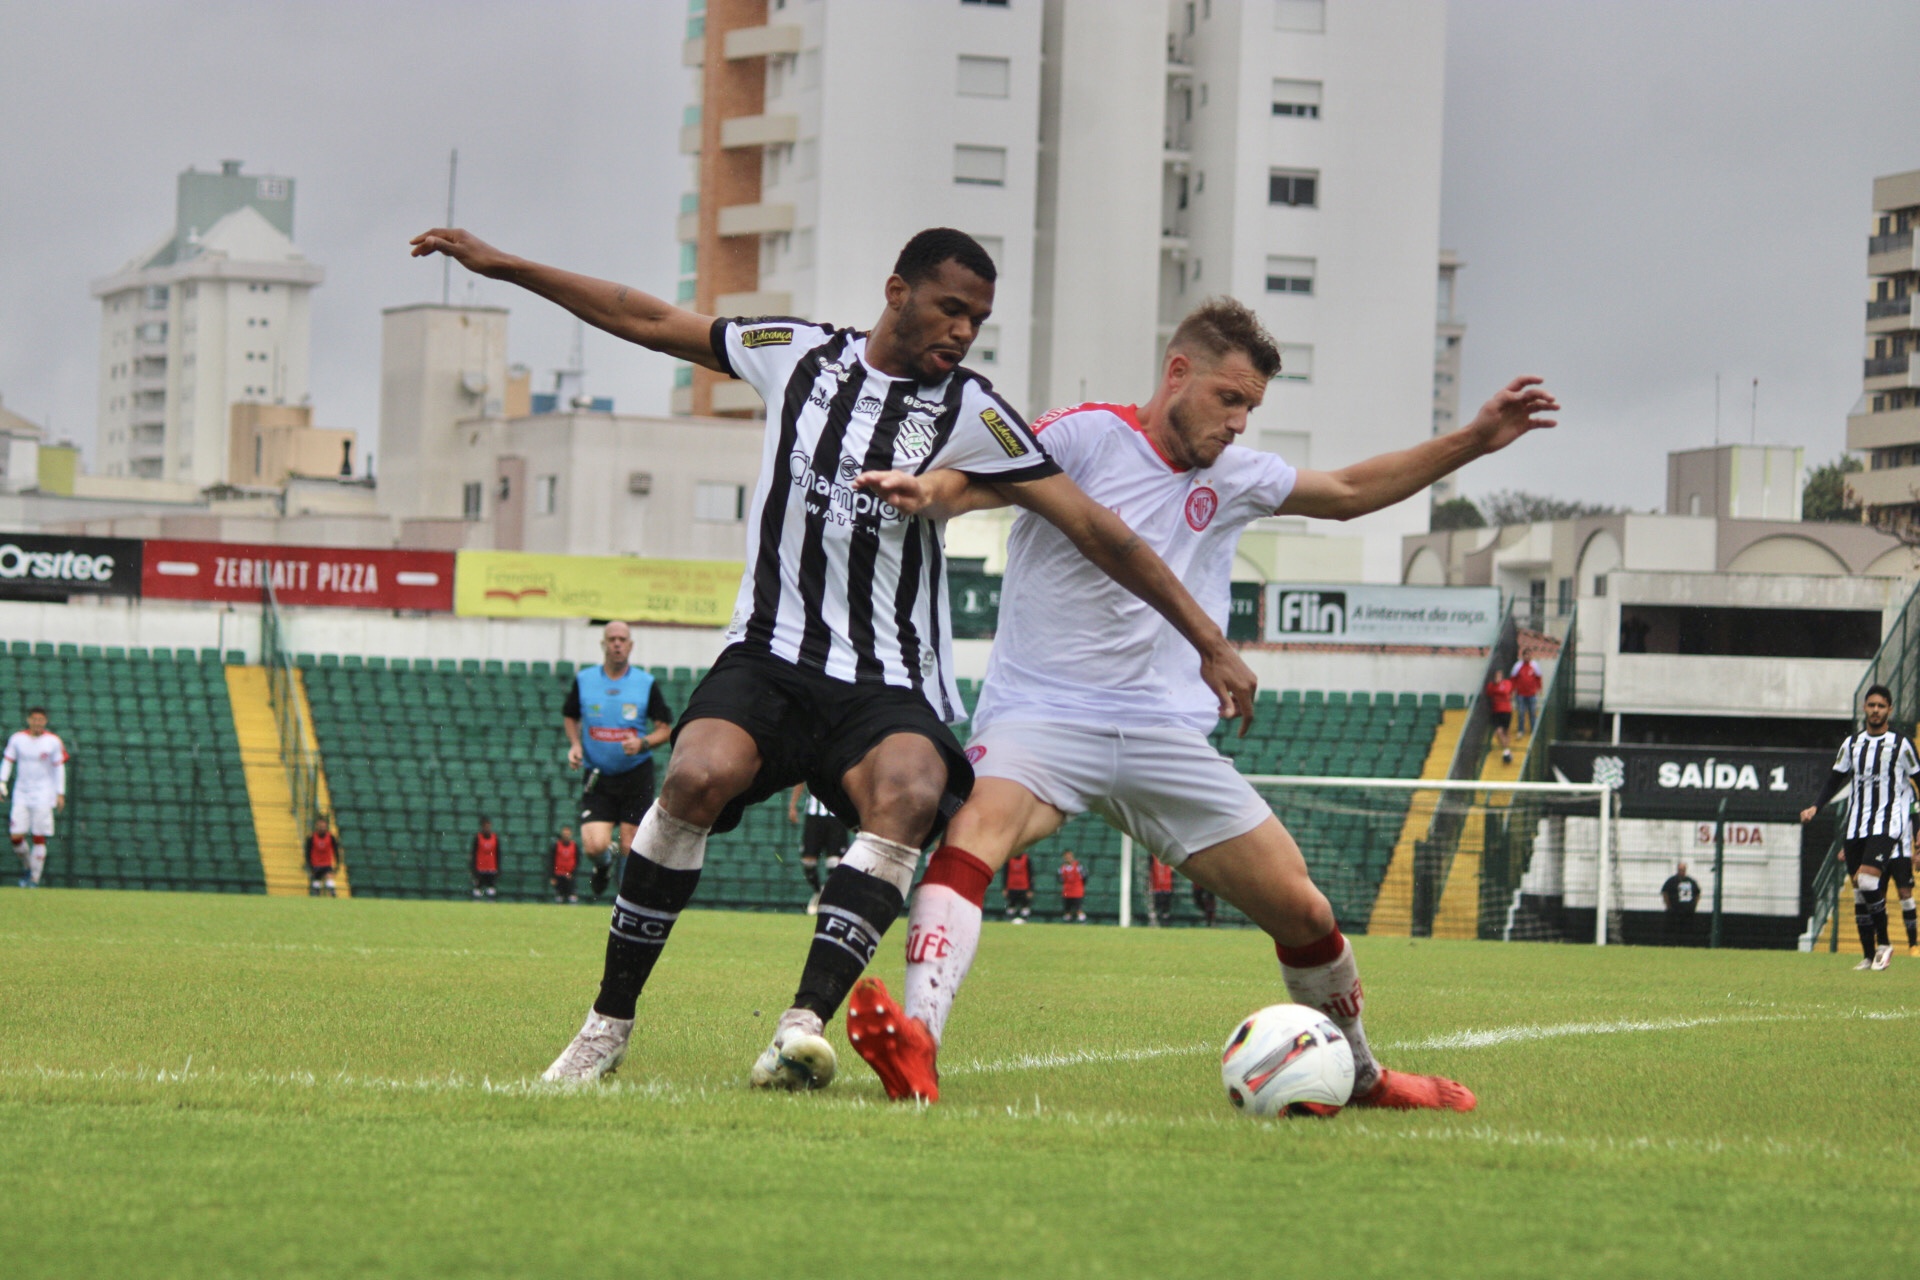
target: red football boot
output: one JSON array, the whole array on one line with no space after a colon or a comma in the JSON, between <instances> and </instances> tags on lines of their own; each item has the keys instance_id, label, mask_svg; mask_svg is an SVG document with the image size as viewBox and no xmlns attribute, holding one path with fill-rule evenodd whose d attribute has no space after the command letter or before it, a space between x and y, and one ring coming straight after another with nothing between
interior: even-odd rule
<instances>
[{"instance_id":1,"label":"red football boot","mask_svg":"<svg viewBox=\"0 0 1920 1280\"><path fill-rule=\"evenodd\" d=\"M906 1016L879 979L866 977L856 984L849 999L846 1020L848 1039L858 1054L876 1071L890 1099L936 1102L939 1096L936 1060L937 1046L922 1020Z\"/></svg>"},{"instance_id":2,"label":"red football boot","mask_svg":"<svg viewBox=\"0 0 1920 1280\"><path fill-rule=\"evenodd\" d=\"M1349 1106L1412 1110L1429 1109L1472 1112L1478 1103L1475 1095L1463 1085L1442 1077L1421 1075L1381 1068L1379 1079L1367 1093L1352 1097Z\"/></svg>"}]
</instances>

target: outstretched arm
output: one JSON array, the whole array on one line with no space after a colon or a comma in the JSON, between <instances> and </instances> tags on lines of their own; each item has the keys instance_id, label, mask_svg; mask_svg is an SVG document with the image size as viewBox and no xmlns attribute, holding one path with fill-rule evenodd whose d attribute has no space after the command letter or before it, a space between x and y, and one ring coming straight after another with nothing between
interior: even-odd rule
<instances>
[{"instance_id":1,"label":"outstretched arm","mask_svg":"<svg viewBox=\"0 0 1920 1280\"><path fill-rule=\"evenodd\" d=\"M932 520L944 520L973 511L1010 506L1010 500L992 485L976 480L957 470L943 468L921 475L900 471L870 471L861 473L855 480L855 488L875 494L906 515L921 515Z\"/></svg>"},{"instance_id":2,"label":"outstretched arm","mask_svg":"<svg viewBox=\"0 0 1920 1280\"><path fill-rule=\"evenodd\" d=\"M1275 513L1346 520L1394 505L1479 457L1502 449L1530 431L1556 426L1556 420L1540 416L1558 411L1560 405L1535 376L1517 377L1484 406L1470 425L1401 451L1379 455L1336 471L1299 471L1293 491Z\"/></svg>"},{"instance_id":3,"label":"outstretched arm","mask_svg":"<svg viewBox=\"0 0 1920 1280\"><path fill-rule=\"evenodd\" d=\"M702 316L628 286L570 272L504 253L462 229L435 228L412 239L412 257L446 254L476 274L520 286L559 305L587 323L638 345L715 370L720 368L711 346L712 317Z\"/></svg>"},{"instance_id":4,"label":"outstretched arm","mask_svg":"<svg viewBox=\"0 0 1920 1280\"><path fill-rule=\"evenodd\" d=\"M1849 784L1850 774L1836 770L1831 772L1814 803L1801 811L1801 822L1810 822L1820 809L1836 797Z\"/></svg>"},{"instance_id":5,"label":"outstretched arm","mask_svg":"<svg viewBox=\"0 0 1920 1280\"><path fill-rule=\"evenodd\" d=\"M1034 480L1002 483L995 486L1014 503L1039 515L1058 527L1087 558L1122 586L1153 607L1200 653L1202 677L1220 700L1220 716L1240 719L1242 737L1251 725L1257 679L1219 629L1162 560L1116 514L1092 500L1062 472Z\"/></svg>"}]
</instances>

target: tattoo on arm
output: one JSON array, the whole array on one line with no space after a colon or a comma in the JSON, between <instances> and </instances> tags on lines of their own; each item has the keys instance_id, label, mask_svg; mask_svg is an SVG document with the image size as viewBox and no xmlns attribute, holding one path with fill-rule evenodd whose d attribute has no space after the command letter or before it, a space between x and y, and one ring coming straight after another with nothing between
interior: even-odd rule
<instances>
[{"instance_id":1,"label":"tattoo on arm","mask_svg":"<svg viewBox=\"0 0 1920 1280\"><path fill-rule=\"evenodd\" d=\"M616 295L615 302L618 303L623 302L629 291L628 286L622 285L619 289Z\"/></svg>"}]
</instances>

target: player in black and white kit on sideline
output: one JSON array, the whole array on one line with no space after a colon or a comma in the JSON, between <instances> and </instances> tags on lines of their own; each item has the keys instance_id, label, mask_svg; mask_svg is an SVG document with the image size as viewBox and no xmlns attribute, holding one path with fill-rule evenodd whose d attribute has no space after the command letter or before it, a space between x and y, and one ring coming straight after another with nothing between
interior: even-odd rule
<instances>
[{"instance_id":1,"label":"player in black and white kit on sideline","mask_svg":"<svg viewBox=\"0 0 1920 1280\"><path fill-rule=\"evenodd\" d=\"M746 807L802 782L859 835L825 882L799 989L749 1076L755 1087L812 1088L828 1083L836 1064L823 1032L903 906L923 845L972 790L973 773L949 726L965 715L952 669L942 522L907 514L852 484L863 471L948 469L981 481L1060 528L1083 554L1158 610L1199 653L1201 674L1226 715L1250 715L1255 679L1221 630L1159 558L1112 512L1091 501L1048 459L1023 421L983 379L960 364L992 310L996 267L974 239L951 229L924 230L908 241L885 285L885 307L870 334L796 319L715 320L628 288L505 255L462 231L437 228L414 239L414 256L447 253L478 274L519 284L616 336L750 383L768 407L763 457L747 530L748 559L726 648L695 691L678 725L662 793L635 836L614 910L600 992L582 1028L543 1078L580 1084L605 1074L625 1057L639 993L698 882L709 832L732 830Z\"/></svg>"},{"instance_id":2,"label":"player in black and white kit on sideline","mask_svg":"<svg viewBox=\"0 0 1920 1280\"><path fill-rule=\"evenodd\" d=\"M1844 845L1840 854L1853 880L1857 927L1865 956L1855 970L1885 970L1892 956L1886 916L1887 881L1900 885L1911 952L1916 942L1913 896L1913 865L1908 840L1915 798L1913 779L1920 769L1913 742L1890 728L1891 694L1886 685L1871 685L1863 699L1864 730L1848 736L1839 748L1832 773L1815 802L1801 812L1802 823L1810 821L1822 807L1846 789L1848 798Z\"/></svg>"},{"instance_id":3,"label":"player in black and white kit on sideline","mask_svg":"<svg viewBox=\"0 0 1920 1280\"><path fill-rule=\"evenodd\" d=\"M788 822L803 825L801 863L803 874L812 892L806 913L817 916L821 891L820 868L823 862L829 875L838 864L852 836L844 823L816 797L807 792L805 783L795 785L789 796ZM801 800L805 798L804 819L801 812Z\"/></svg>"}]
</instances>

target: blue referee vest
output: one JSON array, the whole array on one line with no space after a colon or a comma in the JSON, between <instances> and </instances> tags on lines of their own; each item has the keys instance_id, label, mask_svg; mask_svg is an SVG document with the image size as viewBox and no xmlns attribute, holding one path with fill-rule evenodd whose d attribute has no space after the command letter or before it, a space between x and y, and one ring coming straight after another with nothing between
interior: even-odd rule
<instances>
[{"instance_id":1,"label":"blue referee vest","mask_svg":"<svg viewBox=\"0 0 1920 1280\"><path fill-rule=\"evenodd\" d=\"M579 669L575 678L581 713L583 752L587 766L609 776L628 772L651 760L651 749L628 755L621 745L629 738L649 734L653 728L647 713L654 684L653 676L634 666L617 680L610 680L600 665Z\"/></svg>"}]
</instances>

